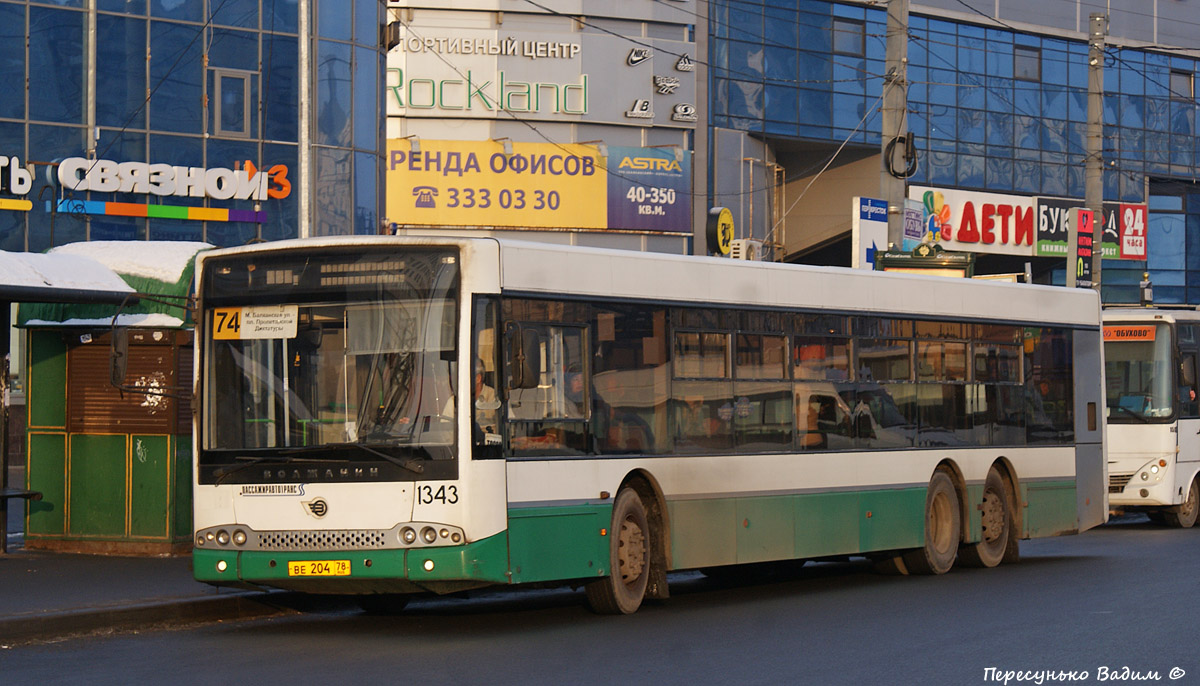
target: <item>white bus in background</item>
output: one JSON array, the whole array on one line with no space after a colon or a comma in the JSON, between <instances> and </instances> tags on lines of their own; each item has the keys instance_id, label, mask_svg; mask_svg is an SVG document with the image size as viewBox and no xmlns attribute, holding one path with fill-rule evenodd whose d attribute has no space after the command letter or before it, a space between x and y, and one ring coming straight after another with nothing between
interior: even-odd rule
<instances>
[{"instance_id":1,"label":"white bus in background","mask_svg":"<svg viewBox=\"0 0 1200 686\"><path fill-rule=\"evenodd\" d=\"M1200 405L1197 401L1197 357L1200 352L1200 314L1194 309L1173 309L1162 307L1107 307L1104 312L1105 363L1110 505L1114 508L1146 512L1154 521L1180 527L1190 527L1196 522L1200 495Z\"/></svg>"},{"instance_id":2,"label":"white bus in background","mask_svg":"<svg viewBox=\"0 0 1200 686\"><path fill-rule=\"evenodd\" d=\"M578 248L486 238L399 236L284 241L201 253L197 267L197 412L194 473L195 577L211 584L361 594L364 605L396 607L414 592L450 593L483 586L558 582L582 586L596 612L632 613L646 597L667 598L668 571L831 556L868 556L892 571L941 574L958 564L988 567L1017 559L1019 539L1078 532L1106 521L1099 305L1094 291L742 261Z\"/></svg>"}]
</instances>

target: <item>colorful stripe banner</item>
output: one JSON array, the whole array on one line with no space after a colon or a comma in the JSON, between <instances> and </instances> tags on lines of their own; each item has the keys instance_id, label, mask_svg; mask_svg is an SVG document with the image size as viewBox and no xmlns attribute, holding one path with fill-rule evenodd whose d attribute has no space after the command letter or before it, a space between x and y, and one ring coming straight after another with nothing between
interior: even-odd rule
<instances>
[{"instance_id":1,"label":"colorful stripe banner","mask_svg":"<svg viewBox=\"0 0 1200 686\"><path fill-rule=\"evenodd\" d=\"M136 217L163 218L228 222L266 223L268 213L261 211L148 204L141 204L65 199L58 202L57 209L58 213L85 214ZM50 203L46 203L47 211L50 211Z\"/></svg>"}]
</instances>

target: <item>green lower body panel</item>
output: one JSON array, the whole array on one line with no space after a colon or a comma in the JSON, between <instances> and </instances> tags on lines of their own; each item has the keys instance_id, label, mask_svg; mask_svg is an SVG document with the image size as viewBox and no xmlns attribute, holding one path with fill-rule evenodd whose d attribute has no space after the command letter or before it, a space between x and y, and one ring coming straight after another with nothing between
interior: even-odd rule
<instances>
[{"instance_id":1,"label":"green lower body panel","mask_svg":"<svg viewBox=\"0 0 1200 686\"><path fill-rule=\"evenodd\" d=\"M1073 481L1047 481L1022 484L1023 498L1027 505L1023 520L1024 536L1030 538L1053 536L1078 532L1078 520L1076 486Z\"/></svg>"},{"instance_id":2,"label":"green lower body panel","mask_svg":"<svg viewBox=\"0 0 1200 686\"><path fill-rule=\"evenodd\" d=\"M612 504L514 509L509 512L509 541L512 578L513 583L599 577L608 575L610 541L607 530L612 520Z\"/></svg>"},{"instance_id":3,"label":"green lower body panel","mask_svg":"<svg viewBox=\"0 0 1200 686\"><path fill-rule=\"evenodd\" d=\"M672 501L668 503L671 526L671 549L674 568L681 569L798 558L819 557L923 546L925 493L924 487L886 490Z\"/></svg>"}]
</instances>

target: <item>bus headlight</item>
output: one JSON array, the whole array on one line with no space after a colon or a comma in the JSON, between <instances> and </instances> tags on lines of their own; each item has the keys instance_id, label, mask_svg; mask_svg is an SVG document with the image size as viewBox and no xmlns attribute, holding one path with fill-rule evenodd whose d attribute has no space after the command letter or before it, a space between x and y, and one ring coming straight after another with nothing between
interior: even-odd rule
<instances>
[{"instance_id":1,"label":"bus headlight","mask_svg":"<svg viewBox=\"0 0 1200 686\"><path fill-rule=\"evenodd\" d=\"M400 532L401 540L406 544L411 544L415 542L417 537L416 531L410 527L404 527Z\"/></svg>"},{"instance_id":2,"label":"bus headlight","mask_svg":"<svg viewBox=\"0 0 1200 686\"><path fill-rule=\"evenodd\" d=\"M228 544L230 541L230 536L228 532L224 530L219 530L216 535L216 539L217 543L223 546Z\"/></svg>"},{"instance_id":3,"label":"bus headlight","mask_svg":"<svg viewBox=\"0 0 1200 686\"><path fill-rule=\"evenodd\" d=\"M431 527L424 527L421 531L421 536L423 540L427 543L431 544L435 542L437 537L436 531Z\"/></svg>"},{"instance_id":4,"label":"bus headlight","mask_svg":"<svg viewBox=\"0 0 1200 686\"><path fill-rule=\"evenodd\" d=\"M244 545L247 540L247 534L242 530L236 530L233 534L232 539L234 544L240 546Z\"/></svg>"}]
</instances>

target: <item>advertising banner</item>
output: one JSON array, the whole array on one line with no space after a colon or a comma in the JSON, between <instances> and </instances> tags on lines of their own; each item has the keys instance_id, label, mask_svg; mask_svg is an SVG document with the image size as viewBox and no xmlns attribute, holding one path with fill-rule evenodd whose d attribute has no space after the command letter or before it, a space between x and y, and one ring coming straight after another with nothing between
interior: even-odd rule
<instances>
[{"instance_id":1,"label":"advertising banner","mask_svg":"<svg viewBox=\"0 0 1200 686\"><path fill-rule=\"evenodd\" d=\"M1036 201L1037 205L1037 237L1035 255L1067 258L1069 243L1069 214L1072 209L1082 206L1081 201L1056 198L1038 197Z\"/></svg>"},{"instance_id":2,"label":"advertising banner","mask_svg":"<svg viewBox=\"0 0 1200 686\"><path fill-rule=\"evenodd\" d=\"M1102 246L1104 259L1113 259L1145 260L1147 256L1146 248L1148 205L1144 204L1116 203L1104 203L1103 208L1103 239Z\"/></svg>"},{"instance_id":3,"label":"advertising banner","mask_svg":"<svg viewBox=\"0 0 1200 686\"><path fill-rule=\"evenodd\" d=\"M619 229L690 233L690 183L691 153L684 150L678 160L672 149L662 149L608 146L607 171L607 194L608 228Z\"/></svg>"},{"instance_id":4,"label":"advertising banner","mask_svg":"<svg viewBox=\"0 0 1200 686\"><path fill-rule=\"evenodd\" d=\"M910 252L920 244L924 236L924 219L923 202L906 197L904 203L902 252Z\"/></svg>"},{"instance_id":5,"label":"advertising banner","mask_svg":"<svg viewBox=\"0 0 1200 686\"><path fill-rule=\"evenodd\" d=\"M386 109L387 117L525 120L570 121L693 129L698 121L694 42L660 37L646 37L635 40L607 32L556 32L548 28L534 31L479 25L481 12L420 13L401 26L398 42L387 54ZM676 34L681 39L685 37L682 24Z\"/></svg>"},{"instance_id":6,"label":"advertising banner","mask_svg":"<svg viewBox=\"0 0 1200 686\"><path fill-rule=\"evenodd\" d=\"M1076 226L1077 242L1075 273L1078 287L1089 287L1092 279L1092 268L1094 244L1094 218L1092 210L1076 208L1070 211L1070 221Z\"/></svg>"},{"instance_id":7,"label":"advertising banner","mask_svg":"<svg viewBox=\"0 0 1200 686\"><path fill-rule=\"evenodd\" d=\"M387 190L387 211L390 222L412 225L465 226L607 228L607 209L605 204L606 174L597 161L597 151L591 146L511 143L511 155L499 141L420 141L419 150L413 150L411 140L397 139L388 141Z\"/></svg>"},{"instance_id":8,"label":"advertising banner","mask_svg":"<svg viewBox=\"0 0 1200 686\"><path fill-rule=\"evenodd\" d=\"M691 233L690 173L691 153L684 151L679 156L671 149L608 147L606 159L594 145L510 142L508 147L498 141L420 141L416 151L408 138L388 140L386 211L389 223L424 226L610 229Z\"/></svg>"},{"instance_id":9,"label":"advertising banner","mask_svg":"<svg viewBox=\"0 0 1200 686\"><path fill-rule=\"evenodd\" d=\"M1034 216L1034 198L1030 197L915 186L909 188L909 197L923 203L924 242L940 244L945 250L1025 256L1033 256L1035 227Z\"/></svg>"},{"instance_id":10,"label":"advertising banner","mask_svg":"<svg viewBox=\"0 0 1200 686\"><path fill-rule=\"evenodd\" d=\"M1103 203L1103 216L1097 227L1103 231L1101 245L1104 259L1146 260L1146 231L1148 208L1146 204L1117 203ZM1068 227L1067 220L1069 210L1083 206L1083 200L1044 197L1037 199L1037 229L1036 256L1067 256Z\"/></svg>"}]
</instances>

